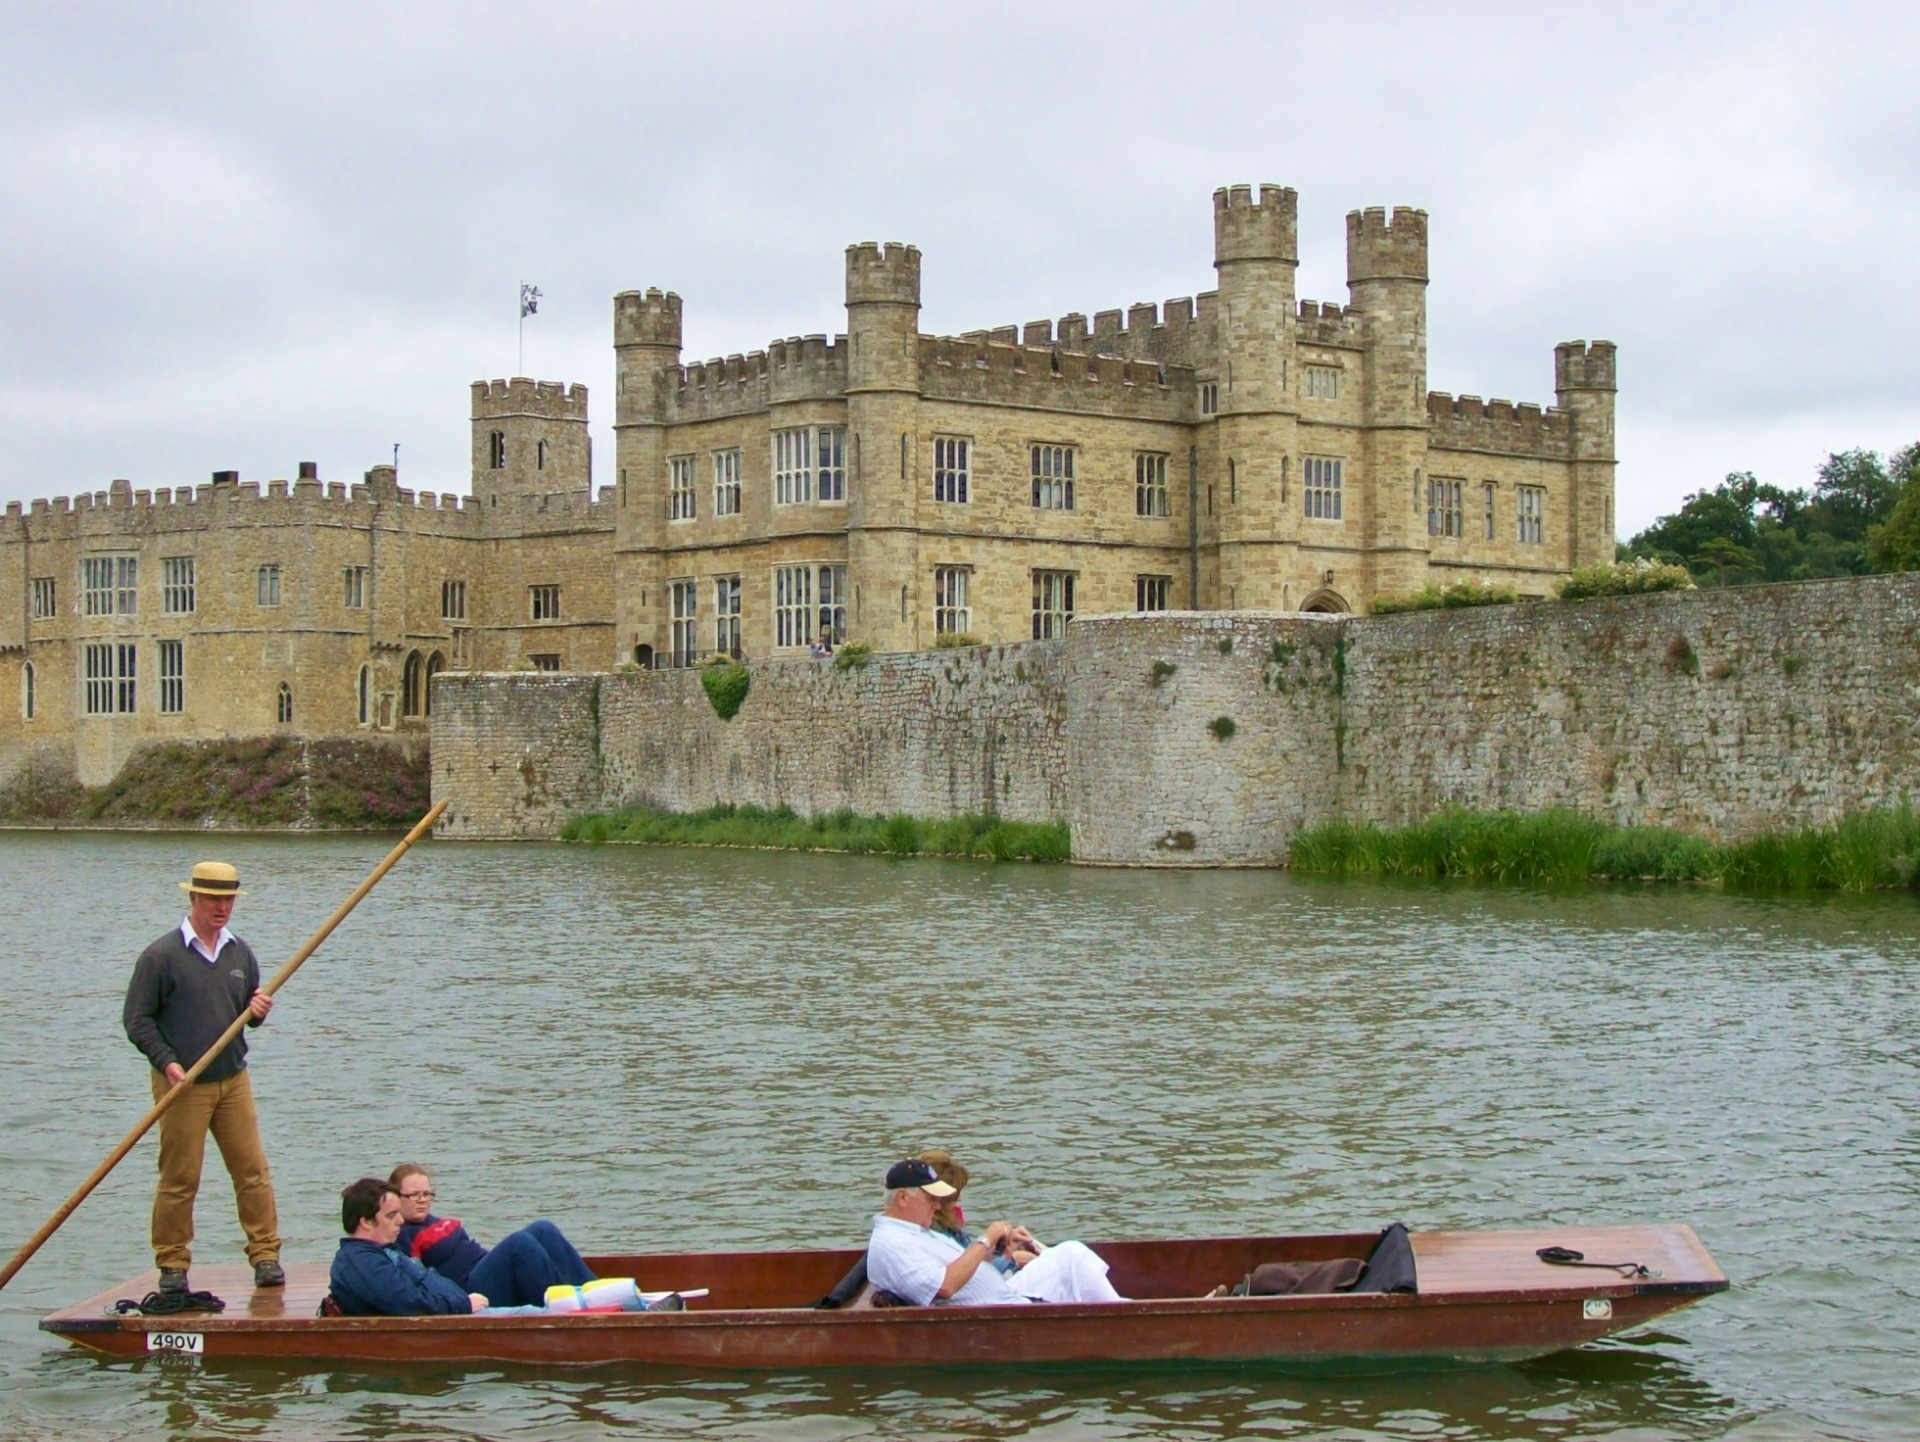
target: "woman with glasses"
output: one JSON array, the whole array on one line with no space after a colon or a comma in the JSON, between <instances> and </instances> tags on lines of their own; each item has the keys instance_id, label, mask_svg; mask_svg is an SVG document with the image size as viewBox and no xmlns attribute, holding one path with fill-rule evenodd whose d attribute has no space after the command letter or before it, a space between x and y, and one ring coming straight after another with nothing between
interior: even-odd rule
<instances>
[{"instance_id":1,"label":"woman with glasses","mask_svg":"<svg viewBox=\"0 0 1920 1442\"><path fill-rule=\"evenodd\" d=\"M402 1225L396 1247L463 1289L486 1297L493 1307L543 1305L549 1285L577 1286L596 1279L572 1244L551 1221L539 1220L507 1236L490 1249L476 1242L457 1218L437 1218L431 1213L435 1195L430 1175L417 1163L404 1163L393 1170L388 1180L400 1198Z\"/></svg>"}]
</instances>

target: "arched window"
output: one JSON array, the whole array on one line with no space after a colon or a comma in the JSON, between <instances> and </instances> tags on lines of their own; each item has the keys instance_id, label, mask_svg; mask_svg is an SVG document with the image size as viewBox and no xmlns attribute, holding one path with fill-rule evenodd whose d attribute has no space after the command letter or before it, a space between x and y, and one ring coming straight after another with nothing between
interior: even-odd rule
<instances>
[{"instance_id":1,"label":"arched window","mask_svg":"<svg viewBox=\"0 0 1920 1442\"><path fill-rule=\"evenodd\" d=\"M35 710L35 669L32 663L28 663L23 666L22 679L22 705L24 718L30 720L34 718Z\"/></svg>"},{"instance_id":2,"label":"arched window","mask_svg":"<svg viewBox=\"0 0 1920 1442\"><path fill-rule=\"evenodd\" d=\"M359 669L357 681L357 706L358 724L363 726L368 724L371 715L370 702L370 666L364 665Z\"/></svg>"},{"instance_id":3,"label":"arched window","mask_svg":"<svg viewBox=\"0 0 1920 1442\"><path fill-rule=\"evenodd\" d=\"M536 466L538 470L544 470L548 449L548 442L543 439L537 442L536 449Z\"/></svg>"},{"instance_id":4,"label":"arched window","mask_svg":"<svg viewBox=\"0 0 1920 1442\"><path fill-rule=\"evenodd\" d=\"M408 654L403 667L402 714L409 717L422 715L424 663L418 650Z\"/></svg>"},{"instance_id":5,"label":"arched window","mask_svg":"<svg viewBox=\"0 0 1920 1442\"><path fill-rule=\"evenodd\" d=\"M277 720L279 724L290 724L293 719L293 693L289 684L284 682L278 687L277 706Z\"/></svg>"},{"instance_id":6,"label":"arched window","mask_svg":"<svg viewBox=\"0 0 1920 1442\"><path fill-rule=\"evenodd\" d=\"M488 464L491 469L503 469L506 465L506 449L504 432L496 430L490 433L488 445Z\"/></svg>"},{"instance_id":7,"label":"arched window","mask_svg":"<svg viewBox=\"0 0 1920 1442\"><path fill-rule=\"evenodd\" d=\"M431 685L432 679L446 669L446 661L443 653L436 650L429 658L426 664L422 714L432 716L432 692Z\"/></svg>"}]
</instances>

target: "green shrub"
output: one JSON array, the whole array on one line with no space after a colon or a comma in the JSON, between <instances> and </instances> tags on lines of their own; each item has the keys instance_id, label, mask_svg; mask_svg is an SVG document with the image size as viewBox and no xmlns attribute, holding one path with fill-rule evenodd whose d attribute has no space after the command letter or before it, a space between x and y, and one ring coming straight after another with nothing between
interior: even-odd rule
<instances>
[{"instance_id":1,"label":"green shrub","mask_svg":"<svg viewBox=\"0 0 1920 1442\"><path fill-rule=\"evenodd\" d=\"M846 809L803 819L790 808L722 805L693 813L674 813L638 808L572 818L561 830L563 841L754 847L897 855L968 856L999 860L1068 861L1071 839L1066 825L1011 822L989 815L972 814L930 821L902 814L862 817Z\"/></svg>"},{"instance_id":2,"label":"green shrub","mask_svg":"<svg viewBox=\"0 0 1920 1442\"><path fill-rule=\"evenodd\" d=\"M716 714L723 720L731 720L739 711L749 692L751 679L749 669L742 663L722 655L709 658L700 673L701 683Z\"/></svg>"},{"instance_id":3,"label":"green shrub","mask_svg":"<svg viewBox=\"0 0 1920 1442\"><path fill-rule=\"evenodd\" d=\"M1447 609L1512 604L1520 600L1517 591L1510 586L1464 581L1442 587L1430 582L1419 591L1405 595L1376 597L1369 604L1369 613L1378 615L1437 609Z\"/></svg>"},{"instance_id":4,"label":"green shrub","mask_svg":"<svg viewBox=\"0 0 1920 1442\"><path fill-rule=\"evenodd\" d=\"M985 644L980 638L970 633L940 633L935 640L935 649L947 649L973 647Z\"/></svg>"},{"instance_id":5,"label":"green shrub","mask_svg":"<svg viewBox=\"0 0 1920 1442\"><path fill-rule=\"evenodd\" d=\"M1686 566L1641 558L1625 562L1577 568L1559 585L1558 594L1563 600L1690 589L1696 585Z\"/></svg>"},{"instance_id":6,"label":"green shrub","mask_svg":"<svg viewBox=\"0 0 1920 1442\"><path fill-rule=\"evenodd\" d=\"M1159 687L1177 671L1177 666L1173 663L1163 660L1155 660L1150 668L1149 683L1152 687Z\"/></svg>"},{"instance_id":7,"label":"green shrub","mask_svg":"<svg viewBox=\"0 0 1920 1442\"><path fill-rule=\"evenodd\" d=\"M1221 715L1208 724L1209 731L1219 740L1224 741L1229 739L1236 733L1237 727L1235 721L1229 716Z\"/></svg>"},{"instance_id":8,"label":"green shrub","mask_svg":"<svg viewBox=\"0 0 1920 1442\"><path fill-rule=\"evenodd\" d=\"M862 669L870 664L874 653L870 644L857 641L850 641L841 645L835 654L834 665L836 670L845 671L853 669Z\"/></svg>"}]
</instances>

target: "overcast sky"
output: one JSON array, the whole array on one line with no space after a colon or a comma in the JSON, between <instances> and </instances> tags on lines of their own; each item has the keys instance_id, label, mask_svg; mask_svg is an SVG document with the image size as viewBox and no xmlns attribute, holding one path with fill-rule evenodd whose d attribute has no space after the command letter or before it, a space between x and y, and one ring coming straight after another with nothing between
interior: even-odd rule
<instances>
[{"instance_id":1,"label":"overcast sky","mask_svg":"<svg viewBox=\"0 0 1920 1442\"><path fill-rule=\"evenodd\" d=\"M611 295L655 284L685 297L687 360L762 347L775 336L844 330L842 247L858 239L906 239L924 251L922 329L946 333L1211 289L1211 191L1220 184L1278 182L1300 191L1303 297L1344 301L1344 214L1355 206L1409 204L1431 212L1430 375L1433 389L1551 403L1553 343L1602 336L1620 344L1619 519L1623 536L1733 469L1800 486L1830 449L1898 447L1920 436L1920 6L1281 5L497 6L0 5L0 420L0 499L203 481L218 468L265 480L313 458L327 479L356 479L400 442L403 485L467 490L467 383L515 369L516 283L537 282L547 298L526 329L526 371L591 387L599 484L611 480Z\"/></svg>"}]
</instances>

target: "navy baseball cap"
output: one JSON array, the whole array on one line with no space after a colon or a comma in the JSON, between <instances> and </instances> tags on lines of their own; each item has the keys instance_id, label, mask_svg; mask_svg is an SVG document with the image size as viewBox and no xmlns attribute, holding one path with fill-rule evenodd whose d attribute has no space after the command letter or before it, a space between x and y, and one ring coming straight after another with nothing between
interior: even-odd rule
<instances>
[{"instance_id":1,"label":"navy baseball cap","mask_svg":"<svg viewBox=\"0 0 1920 1442\"><path fill-rule=\"evenodd\" d=\"M937 1198L943 1198L955 1195L957 1189L939 1178L933 1166L928 1162L915 1158L896 1162L888 1171L885 1184L888 1191L906 1188L918 1188Z\"/></svg>"}]
</instances>

